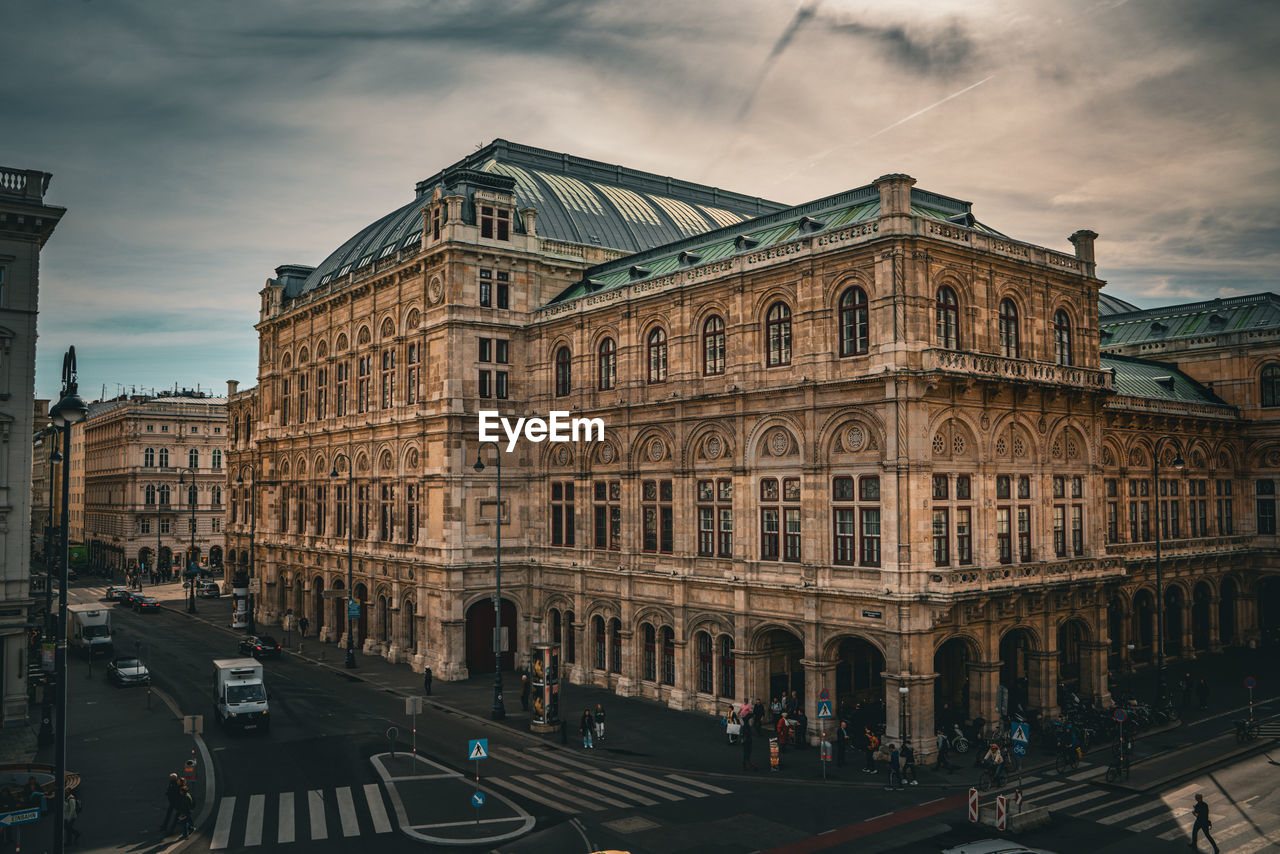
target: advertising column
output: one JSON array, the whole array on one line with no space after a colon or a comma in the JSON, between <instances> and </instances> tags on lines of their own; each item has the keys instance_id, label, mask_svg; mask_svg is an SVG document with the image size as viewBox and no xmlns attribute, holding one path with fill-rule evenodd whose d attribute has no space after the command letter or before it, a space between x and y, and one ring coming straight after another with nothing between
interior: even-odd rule
<instances>
[{"instance_id":1,"label":"advertising column","mask_svg":"<svg viewBox=\"0 0 1280 854\"><path fill-rule=\"evenodd\" d=\"M532 672L531 685L533 702L531 707L532 715L530 726L533 732L551 732L559 729L560 721L559 709L560 697L560 645L555 643L540 643L532 645Z\"/></svg>"},{"instance_id":2,"label":"advertising column","mask_svg":"<svg viewBox=\"0 0 1280 854\"><path fill-rule=\"evenodd\" d=\"M246 629L248 625L248 604L249 582L248 572L239 569L232 577L233 610L231 627L235 629Z\"/></svg>"}]
</instances>

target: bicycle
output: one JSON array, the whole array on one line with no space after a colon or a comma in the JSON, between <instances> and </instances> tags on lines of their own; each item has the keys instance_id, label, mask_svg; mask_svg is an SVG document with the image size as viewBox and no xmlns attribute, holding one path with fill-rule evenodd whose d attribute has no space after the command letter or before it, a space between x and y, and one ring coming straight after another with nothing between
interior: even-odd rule
<instances>
[{"instance_id":1,"label":"bicycle","mask_svg":"<svg viewBox=\"0 0 1280 854\"><path fill-rule=\"evenodd\" d=\"M1080 753L1078 749L1074 747L1064 747L1059 751L1055 761L1055 769L1058 774L1064 774L1069 770L1074 770L1078 767L1080 759Z\"/></svg>"},{"instance_id":2,"label":"bicycle","mask_svg":"<svg viewBox=\"0 0 1280 854\"><path fill-rule=\"evenodd\" d=\"M1251 719L1242 719L1236 721L1235 728L1235 734L1237 743L1241 743L1254 740L1258 738L1260 730L1258 722Z\"/></svg>"},{"instance_id":3,"label":"bicycle","mask_svg":"<svg viewBox=\"0 0 1280 854\"><path fill-rule=\"evenodd\" d=\"M1129 750L1117 746L1113 748L1110 762L1106 770L1105 780L1109 783L1114 783L1123 775L1125 779L1129 779L1130 769L1130 761Z\"/></svg>"},{"instance_id":4,"label":"bicycle","mask_svg":"<svg viewBox=\"0 0 1280 854\"><path fill-rule=\"evenodd\" d=\"M998 772L990 766L985 766L976 786L979 791L987 791L994 787L1003 787L1006 781L1006 777L1002 772Z\"/></svg>"}]
</instances>

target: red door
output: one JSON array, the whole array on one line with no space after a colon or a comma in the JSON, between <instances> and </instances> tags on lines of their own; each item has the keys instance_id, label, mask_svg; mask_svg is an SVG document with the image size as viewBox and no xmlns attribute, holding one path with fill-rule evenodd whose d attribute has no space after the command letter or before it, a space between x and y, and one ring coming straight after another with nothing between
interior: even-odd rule
<instances>
[{"instance_id":1,"label":"red door","mask_svg":"<svg viewBox=\"0 0 1280 854\"><path fill-rule=\"evenodd\" d=\"M495 617L491 598L474 603L467 611L467 666L472 675L493 671L494 662L493 649L493 640ZM509 600L502 599L502 627L506 650L502 657L502 670L513 670L516 650L516 609Z\"/></svg>"}]
</instances>

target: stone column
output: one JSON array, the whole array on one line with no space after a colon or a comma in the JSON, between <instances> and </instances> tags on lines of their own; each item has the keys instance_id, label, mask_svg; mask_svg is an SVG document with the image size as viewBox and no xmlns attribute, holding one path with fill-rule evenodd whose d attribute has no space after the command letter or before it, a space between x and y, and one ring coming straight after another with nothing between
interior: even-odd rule
<instances>
[{"instance_id":1,"label":"stone column","mask_svg":"<svg viewBox=\"0 0 1280 854\"><path fill-rule=\"evenodd\" d=\"M836 712L836 683L835 672L838 662L834 660L801 659L801 664L805 670L805 680L804 713L807 719L806 743L816 743L819 733L825 730L832 735L838 724L834 716ZM828 720L818 719L818 699L823 689L828 691L833 717Z\"/></svg>"},{"instance_id":2,"label":"stone column","mask_svg":"<svg viewBox=\"0 0 1280 854\"><path fill-rule=\"evenodd\" d=\"M885 687L886 721L885 745L910 743L915 751L918 765L937 752L934 737L934 687L937 673L924 674L884 674ZM908 689L904 697L902 687Z\"/></svg>"},{"instance_id":3,"label":"stone column","mask_svg":"<svg viewBox=\"0 0 1280 854\"><path fill-rule=\"evenodd\" d=\"M1182 642L1183 658L1192 659L1196 657L1193 634L1194 608L1193 596L1184 597L1182 604Z\"/></svg>"},{"instance_id":4,"label":"stone column","mask_svg":"<svg viewBox=\"0 0 1280 854\"><path fill-rule=\"evenodd\" d=\"M401 594L399 606L391 610L391 617L388 630L390 635L385 641L383 652L384 659L392 663L402 660L407 632L406 627L405 600Z\"/></svg>"},{"instance_id":5,"label":"stone column","mask_svg":"<svg viewBox=\"0 0 1280 854\"><path fill-rule=\"evenodd\" d=\"M1215 594L1209 601L1209 615L1208 652L1217 653L1223 650L1220 634L1220 610L1221 598Z\"/></svg>"},{"instance_id":6,"label":"stone column","mask_svg":"<svg viewBox=\"0 0 1280 854\"><path fill-rule=\"evenodd\" d=\"M1054 651L1027 650L1025 653L1028 665L1028 714L1037 713L1044 722L1057 717L1057 700L1056 695L1059 670L1058 652Z\"/></svg>"},{"instance_id":7,"label":"stone column","mask_svg":"<svg viewBox=\"0 0 1280 854\"><path fill-rule=\"evenodd\" d=\"M1111 701L1108 688L1108 667L1109 645L1107 641L1087 642L1080 643L1081 665L1080 693L1083 700L1091 700L1096 705L1104 707L1109 705Z\"/></svg>"},{"instance_id":8,"label":"stone column","mask_svg":"<svg viewBox=\"0 0 1280 854\"><path fill-rule=\"evenodd\" d=\"M999 683L1001 662L997 660L988 662L971 661L968 668L970 689L969 710L972 718L982 718L989 722L999 719L996 700L996 690Z\"/></svg>"},{"instance_id":9,"label":"stone column","mask_svg":"<svg viewBox=\"0 0 1280 854\"><path fill-rule=\"evenodd\" d=\"M669 707L682 710L692 708L692 701L697 692L691 686L691 679L686 658L688 649L688 642L678 638L674 642L674 668L675 684L671 687L667 701Z\"/></svg>"},{"instance_id":10,"label":"stone column","mask_svg":"<svg viewBox=\"0 0 1280 854\"><path fill-rule=\"evenodd\" d=\"M442 621L440 626L441 640L440 647L434 659L433 670L433 677L448 681L467 679L470 675L466 663L466 619Z\"/></svg>"},{"instance_id":11,"label":"stone column","mask_svg":"<svg viewBox=\"0 0 1280 854\"><path fill-rule=\"evenodd\" d=\"M1237 595L1236 604L1236 630L1237 642L1252 648L1257 648L1261 636L1257 608L1257 597L1242 591Z\"/></svg>"},{"instance_id":12,"label":"stone column","mask_svg":"<svg viewBox=\"0 0 1280 854\"><path fill-rule=\"evenodd\" d=\"M619 632L622 647L620 664L621 672L616 679L615 692L620 696L631 696L635 694L638 681L636 653L634 646L635 632L620 627Z\"/></svg>"}]
</instances>

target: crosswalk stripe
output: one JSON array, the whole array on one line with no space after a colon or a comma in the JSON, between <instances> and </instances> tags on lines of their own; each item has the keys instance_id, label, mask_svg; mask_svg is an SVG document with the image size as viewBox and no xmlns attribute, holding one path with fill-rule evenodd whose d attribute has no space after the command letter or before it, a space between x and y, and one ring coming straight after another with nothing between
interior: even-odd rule
<instances>
[{"instance_id":1,"label":"crosswalk stripe","mask_svg":"<svg viewBox=\"0 0 1280 854\"><path fill-rule=\"evenodd\" d=\"M226 848L229 842L230 833L234 814L234 807L236 799L233 795L221 798L210 849L217 849Z\"/></svg>"},{"instance_id":2,"label":"crosswalk stripe","mask_svg":"<svg viewBox=\"0 0 1280 854\"><path fill-rule=\"evenodd\" d=\"M1172 810L1168 810L1163 814L1159 814L1135 824L1126 825L1125 829L1134 832L1141 832L1149 830L1168 823L1171 821L1177 823L1190 810L1180 809L1175 814Z\"/></svg>"},{"instance_id":3,"label":"crosswalk stripe","mask_svg":"<svg viewBox=\"0 0 1280 854\"><path fill-rule=\"evenodd\" d=\"M658 802L642 795L611 785L600 780L577 772L566 772L565 776L618 795L624 796L644 806L656 806Z\"/></svg>"},{"instance_id":4,"label":"crosswalk stripe","mask_svg":"<svg viewBox=\"0 0 1280 854\"><path fill-rule=\"evenodd\" d=\"M679 792L692 797L707 797L708 793L680 786L668 781L662 781L646 777L629 769L621 768L614 768L612 772L623 774L637 779L643 782L648 786L663 785L675 792Z\"/></svg>"},{"instance_id":5,"label":"crosswalk stripe","mask_svg":"<svg viewBox=\"0 0 1280 854\"><path fill-rule=\"evenodd\" d=\"M530 754L525 754L526 758L531 758L544 760L544 764L548 764L552 767L556 767L557 764L580 770L590 770L595 766L572 759L559 752L547 751L536 755Z\"/></svg>"},{"instance_id":6,"label":"crosswalk stripe","mask_svg":"<svg viewBox=\"0 0 1280 854\"><path fill-rule=\"evenodd\" d=\"M1077 804L1086 802L1090 800L1111 794L1104 790L1090 790L1063 801L1056 801L1050 805L1052 808L1058 810L1064 810Z\"/></svg>"},{"instance_id":7,"label":"crosswalk stripe","mask_svg":"<svg viewBox=\"0 0 1280 854\"><path fill-rule=\"evenodd\" d=\"M521 786L507 779L494 777L488 779L488 784L504 788L521 796L537 802L563 813L572 815L582 811L581 807L574 806L553 799L545 795Z\"/></svg>"},{"instance_id":8,"label":"crosswalk stripe","mask_svg":"<svg viewBox=\"0 0 1280 854\"><path fill-rule=\"evenodd\" d=\"M605 807L562 789L556 792L556 797L569 804L575 805L580 809L595 811L603 810ZM530 776L518 776L511 779L517 782L532 788L545 789L538 779Z\"/></svg>"},{"instance_id":9,"label":"crosswalk stripe","mask_svg":"<svg viewBox=\"0 0 1280 854\"><path fill-rule=\"evenodd\" d=\"M308 802L311 836L312 841L328 838L325 815L323 794L322 790L308 790Z\"/></svg>"},{"instance_id":10,"label":"crosswalk stripe","mask_svg":"<svg viewBox=\"0 0 1280 854\"><path fill-rule=\"evenodd\" d=\"M356 814L352 793L350 787L341 787L336 789L336 795L343 834L346 837L357 836L360 832L359 824Z\"/></svg>"},{"instance_id":11,"label":"crosswalk stripe","mask_svg":"<svg viewBox=\"0 0 1280 854\"><path fill-rule=\"evenodd\" d=\"M1082 787L1078 785L1067 783L1060 780L1055 780L1028 787L1024 787L1023 790L1024 797L1034 794L1046 794L1063 793L1077 789Z\"/></svg>"},{"instance_id":12,"label":"crosswalk stripe","mask_svg":"<svg viewBox=\"0 0 1280 854\"><path fill-rule=\"evenodd\" d=\"M1280 818L1272 818L1267 821L1254 816L1241 816L1239 822L1219 833L1217 821L1215 825L1214 836L1216 840L1228 840L1252 830L1265 839L1273 841L1280 826Z\"/></svg>"},{"instance_id":13,"label":"crosswalk stripe","mask_svg":"<svg viewBox=\"0 0 1280 854\"><path fill-rule=\"evenodd\" d=\"M1136 802L1134 798L1130 797L1124 797L1117 801L1105 801L1101 803L1076 812L1074 816L1079 817L1105 808L1127 806ZM1151 800L1143 798L1143 805L1152 805Z\"/></svg>"},{"instance_id":14,"label":"crosswalk stripe","mask_svg":"<svg viewBox=\"0 0 1280 854\"><path fill-rule=\"evenodd\" d=\"M1114 824L1145 813L1158 808L1162 813L1167 814L1169 807L1161 801L1153 801L1149 800L1121 812L1100 817L1095 820L1100 824Z\"/></svg>"},{"instance_id":15,"label":"crosswalk stripe","mask_svg":"<svg viewBox=\"0 0 1280 854\"><path fill-rule=\"evenodd\" d=\"M1092 766L1074 774L1068 776L1067 779L1073 781L1080 781L1094 777L1099 776L1102 769L1097 766Z\"/></svg>"},{"instance_id":16,"label":"crosswalk stripe","mask_svg":"<svg viewBox=\"0 0 1280 854\"><path fill-rule=\"evenodd\" d=\"M521 759L514 758L513 755L517 752L513 750L504 749L500 751L491 750L490 754L490 758L495 759L499 762L511 765L517 768L527 771L534 771L541 770L541 768Z\"/></svg>"},{"instance_id":17,"label":"crosswalk stripe","mask_svg":"<svg viewBox=\"0 0 1280 854\"><path fill-rule=\"evenodd\" d=\"M682 797L652 785L652 781L640 777L645 794L657 797L672 802L683 800ZM588 773L595 777L600 777L615 783L628 786L636 786L635 780L625 777L620 777L615 773L594 769ZM621 771L621 768L614 771Z\"/></svg>"},{"instance_id":18,"label":"crosswalk stripe","mask_svg":"<svg viewBox=\"0 0 1280 854\"><path fill-rule=\"evenodd\" d=\"M277 842L282 844L295 842L295 805L293 792L282 792L279 797L279 816Z\"/></svg>"},{"instance_id":19,"label":"crosswalk stripe","mask_svg":"<svg viewBox=\"0 0 1280 854\"><path fill-rule=\"evenodd\" d=\"M1276 845L1277 841L1273 838L1269 838L1271 834L1266 837L1261 837L1233 849L1233 854L1251 854L1264 848Z\"/></svg>"},{"instance_id":20,"label":"crosswalk stripe","mask_svg":"<svg viewBox=\"0 0 1280 854\"><path fill-rule=\"evenodd\" d=\"M580 798L591 798L617 808L630 808L633 804L610 797L597 790L590 790L576 789L562 778L551 774L544 774L539 777L561 789L575 791ZM604 787L595 787L599 790Z\"/></svg>"},{"instance_id":21,"label":"crosswalk stripe","mask_svg":"<svg viewBox=\"0 0 1280 854\"><path fill-rule=\"evenodd\" d=\"M370 783L363 786L367 804L376 834L390 832L392 828L378 785L374 783Z\"/></svg>"},{"instance_id":22,"label":"crosswalk stripe","mask_svg":"<svg viewBox=\"0 0 1280 854\"><path fill-rule=\"evenodd\" d=\"M733 794L730 790L725 789L706 783L697 781L675 774L668 774L667 779L672 780L696 787L708 790L714 794Z\"/></svg>"},{"instance_id":23,"label":"crosswalk stripe","mask_svg":"<svg viewBox=\"0 0 1280 854\"><path fill-rule=\"evenodd\" d=\"M244 841L244 845L247 847L260 845L262 840L262 829L266 797L263 793L250 796L249 802Z\"/></svg>"}]
</instances>

